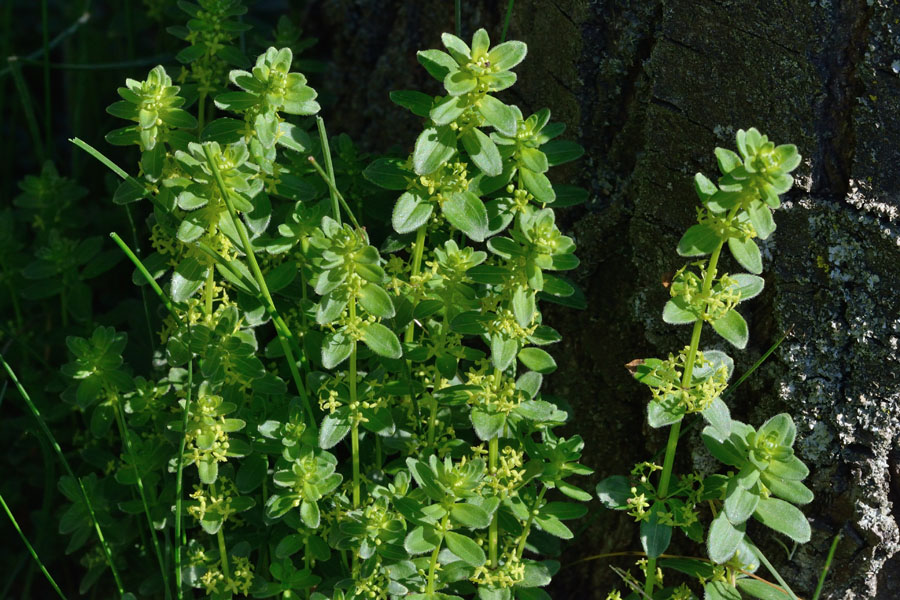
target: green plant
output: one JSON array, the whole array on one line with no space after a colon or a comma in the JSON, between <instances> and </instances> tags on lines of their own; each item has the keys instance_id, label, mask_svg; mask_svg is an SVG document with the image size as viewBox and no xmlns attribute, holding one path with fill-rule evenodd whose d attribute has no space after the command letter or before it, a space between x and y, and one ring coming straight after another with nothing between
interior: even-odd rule
<instances>
[{"instance_id":1,"label":"green plant","mask_svg":"<svg viewBox=\"0 0 900 600\"><path fill-rule=\"evenodd\" d=\"M578 463L584 442L553 433L569 416L540 391L543 377L557 366L545 347L561 337L541 320L540 299L570 304L577 290L558 273L577 267L574 242L555 225L554 207L583 200L584 190L550 184L548 168L580 157L580 146L554 139L564 130L545 109L527 118L495 95L515 83L513 69L527 54L524 43L512 41L492 47L484 29L468 44L448 33L442 38L447 51L421 51L419 60L449 95L395 92L392 99L427 120L410 157L380 157L362 169L360 155L343 135L334 162L321 118L315 132L304 118L319 111L315 92L292 67L292 50L268 48L251 71L232 70L227 77L239 90L210 92L219 117L204 123L161 65L143 81L130 80L108 112L134 123L107 136L110 143L139 146L140 174L123 180L113 199L119 205L150 199L153 252L141 260L114 236L136 267L135 282L152 284L169 311L159 333L164 346L148 376L137 376L122 358L126 335L100 326L89 339L68 339L75 360L63 369L74 381L65 397L91 416L91 464L107 470L89 479L95 519L69 494L73 550L90 542L92 522L119 524L105 542L126 577L124 588L143 595L183 597L192 586L217 599L237 595L324 598L539 598L559 563L528 557L554 554L552 539L574 536L563 521L584 515L585 507L553 496L585 501L591 496L568 480L592 471ZM341 187L359 208L368 195L395 194L390 225L378 211L355 214ZM210 53L187 65L208 76Z\"/></svg>"},{"instance_id":2,"label":"green plant","mask_svg":"<svg viewBox=\"0 0 900 600\"><path fill-rule=\"evenodd\" d=\"M647 558L640 562L645 582L641 590L632 577L633 597L695 598L687 587L662 587L661 566L698 578L708 600L738 598L743 593L756 598L797 598L747 534L746 522L752 517L767 527L799 543L810 541L810 526L797 505L811 502L813 494L801 481L810 473L793 451L796 429L790 416L783 413L769 419L758 429L732 418L726 404L720 399L733 370L733 360L720 350L699 351L704 322L734 347L743 349L749 340L747 323L736 309L738 304L759 294L763 288L761 252L754 238L766 239L776 230L771 210L780 207L779 195L788 191L794 182L790 172L801 163L795 145L775 145L755 129L737 132L738 153L718 147L715 151L721 173L717 185L698 172L694 186L703 206L698 209L698 224L690 227L678 243L679 256L704 257L677 271L669 286L671 297L663 311L663 320L672 325L692 324L691 344L664 360L653 358L635 362L634 377L652 391L647 414L651 428L671 427L663 465L646 462L635 466L629 477L617 475L603 480L597 487L598 496L608 508L626 511L640 523L640 538ZM704 477L692 472L673 480L673 468L682 420L691 413L700 413L707 424L701 437L713 456L733 470ZM676 527L697 543L705 538L709 561L681 558L656 560L666 551ZM728 274L719 271L719 260L726 245L735 261L750 273ZM763 563L783 588L748 577ZM709 503L713 518L704 537L701 517L702 504Z\"/></svg>"}]
</instances>

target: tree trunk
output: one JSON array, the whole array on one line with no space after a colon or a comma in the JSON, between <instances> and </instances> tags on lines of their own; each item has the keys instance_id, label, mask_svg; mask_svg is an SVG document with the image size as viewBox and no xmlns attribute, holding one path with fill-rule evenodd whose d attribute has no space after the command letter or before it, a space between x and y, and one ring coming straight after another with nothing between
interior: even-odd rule
<instances>
[{"instance_id":1,"label":"tree trunk","mask_svg":"<svg viewBox=\"0 0 900 600\"><path fill-rule=\"evenodd\" d=\"M798 455L810 466L815 501L805 509L813 527L813 540L788 556L772 541L762 544L797 593L810 598L834 535L842 534L822 598L900 598L900 450L893 448L900 439L900 167L900 7L887 0L617 0L516 1L508 37L527 42L530 55L518 69L519 83L505 97L529 113L546 105L588 151L580 163L551 171L551 178L579 183L592 191L587 207L562 211L561 219L576 237L582 264L576 276L588 298L588 311L551 310L547 318L565 337L554 353L561 367L548 381L555 394L568 398L577 414L576 430L587 440L585 462L596 470L594 480L628 471L630 463L648 459L665 444L664 435L645 425L646 389L632 381L623 365L636 357L662 356L687 344L688 330L664 325L660 317L667 294L660 281L685 262L673 252L680 235L693 221L696 201L690 177L698 170L715 177L714 146L733 148L735 130L755 126L777 143L796 143L804 157L795 187L775 216L779 231L764 245L766 292L746 306L752 341L745 352L730 352L744 372L785 332L789 337L730 400L734 416L757 426L774 413L788 411L799 425ZM390 89L419 89L436 94L442 90L415 61L415 50L440 46L439 33L454 29L453 3L448 0L333 0L311 4L304 27L334 59L326 87L348 133L366 149L411 148L421 122L387 100ZM584 556L640 548L632 521L593 506L595 517L562 556L563 569L554 584L554 598L603 598L617 579L603 559L565 566ZM506 2L469 0L463 3L463 38L483 26L498 40ZM709 464L696 432L686 437L676 469L683 472ZM627 569L633 560L612 563Z\"/></svg>"}]
</instances>

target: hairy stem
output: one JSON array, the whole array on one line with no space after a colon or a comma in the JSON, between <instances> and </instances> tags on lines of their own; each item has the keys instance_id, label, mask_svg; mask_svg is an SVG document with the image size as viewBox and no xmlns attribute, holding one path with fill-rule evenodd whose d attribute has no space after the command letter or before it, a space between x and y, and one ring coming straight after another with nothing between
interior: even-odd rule
<instances>
[{"instance_id":1,"label":"hairy stem","mask_svg":"<svg viewBox=\"0 0 900 600\"><path fill-rule=\"evenodd\" d=\"M176 479L175 532L175 570L176 592L178 600L183 600L181 557L183 543L182 520L183 482L184 455L186 446L186 437L192 392L193 358L188 363L188 371L187 392L182 420L182 433L179 445Z\"/></svg>"},{"instance_id":2,"label":"hairy stem","mask_svg":"<svg viewBox=\"0 0 900 600\"><path fill-rule=\"evenodd\" d=\"M427 578L426 595L430 596L434 594L434 588L435 578L438 561L438 557L442 544L443 543L438 543L434 549L431 556L429 570ZM449 518L449 513L442 518L441 527L442 531L446 531Z\"/></svg>"},{"instance_id":3,"label":"hairy stem","mask_svg":"<svg viewBox=\"0 0 900 600\"><path fill-rule=\"evenodd\" d=\"M543 486L536 499L523 530L516 552L518 558L521 559L523 554L528 536L530 532L530 528L533 522L536 513L540 507L544 497L547 487Z\"/></svg>"},{"instance_id":4,"label":"hairy stem","mask_svg":"<svg viewBox=\"0 0 900 600\"><path fill-rule=\"evenodd\" d=\"M488 559L491 568L496 569L498 565L498 516L495 511L489 527L489 548ZM498 456L499 441L499 437L495 436L489 440L489 471L492 477L496 477Z\"/></svg>"},{"instance_id":5,"label":"hairy stem","mask_svg":"<svg viewBox=\"0 0 900 600\"><path fill-rule=\"evenodd\" d=\"M352 457L353 493L352 498L354 509L360 506L360 463L359 440L359 407L357 395L357 340L353 339L350 357L350 379L349 383L350 391L350 405L355 408L351 435ZM349 316L351 323L356 320L356 298L352 297L349 304Z\"/></svg>"},{"instance_id":6,"label":"hairy stem","mask_svg":"<svg viewBox=\"0 0 900 600\"><path fill-rule=\"evenodd\" d=\"M665 498L668 494L682 421L680 420L673 424L670 430L663 467L657 491L659 498ZM703 319L701 318L694 322L691 339L686 358L682 380L682 387L686 389L691 385L694 366L702 332ZM702 285L702 297L708 296L717 272L717 264L726 239L721 239L708 261ZM648 561L646 572L647 576L644 588L644 593L651 594L656 582L656 557L651 557ZM726 227L729 225L741 207L740 203L731 210L726 220Z\"/></svg>"},{"instance_id":7,"label":"hairy stem","mask_svg":"<svg viewBox=\"0 0 900 600\"><path fill-rule=\"evenodd\" d=\"M234 227L238 231L245 254L267 310L271 316L296 387L301 397L308 419L307 425L315 432L318 428L305 386L297 368L290 342L294 338L276 310L275 305L255 256L254 250L242 221L238 218L229 190L224 181L208 144L203 146L207 161L222 195Z\"/></svg>"}]
</instances>

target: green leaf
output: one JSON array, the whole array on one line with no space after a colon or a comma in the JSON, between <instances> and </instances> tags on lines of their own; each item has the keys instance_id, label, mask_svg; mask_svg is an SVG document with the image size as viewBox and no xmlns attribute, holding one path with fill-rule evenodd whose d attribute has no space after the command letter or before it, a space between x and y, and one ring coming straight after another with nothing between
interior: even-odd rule
<instances>
[{"instance_id":1,"label":"green leaf","mask_svg":"<svg viewBox=\"0 0 900 600\"><path fill-rule=\"evenodd\" d=\"M485 554L481 547L470 538L453 531L447 531L444 535L446 545L450 551L471 566L476 567L482 566L486 560Z\"/></svg>"},{"instance_id":2,"label":"green leaf","mask_svg":"<svg viewBox=\"0 0 900 600\"><path fill-rule=\"evenodd\" d=\"M503 71L508 70L516 66L524 59L527 54L527 45L520 41L508 41L494 47L487 55L492 67Z\"/></svg>"},{"instance_id":3,"label":"green leaf","mask_svg":"<svg viewBox=\"0 0 900 600\"><path fill-rule=\"evenodd\" d=\"M544 173L549 169L548 158L543 151L536 148L532 148L526 146L519 149L519 162L521 166L537 173Z\"/></svg>"},{"instance_id":4,"label":"green leaf","mask_svg":"<svg viewBox=\"0 0 900 600\"><path fill-rule=\"evenodd\" d=\"M293 151L301 153L310 153L312 149L312 141L308 133L302 128L287 122L280 122L277 128L276 143L281 146Z\"/></svg>"},{"instance_id":5,"label":"green leaf","mask_svg":"<svg viewBox=\"0 0 900 600\"><path fill-rule=\"evenodd\" d=\"M704 600L741 600L741 594L732 586L728 582L717 581L715 582L710 582L705 584L704 589Z\"/></svg>"},{"instance_id":6,"label":"green leaf","mask_svg":"<svg viewBox=\"0 0 900 600\"><path fill-rule=\"evenodd\" d=\"M498 148L492 140L478 128L474 128L467 131L462 135L461 140L466 152L479 169L489 176L498 176L502 173L503 165Z\"/></svg>"},{"instance_id":7,"label":"green leaf","mask_svg":"<svg viewBox=\"0 0 900 600\"><path fill-rule=\"evenodd\" d=\"M200 136L202 142L214 141L220 144L229 144L239 142L243 137L243 132L246 126L244 121L231 118L219 118L208 123L204 128Z\"/></svg>"},{"instance_id":8,"label":"green leaf","mask_svg":"<svg viewBox=\"0 0 900 600\"><path fill-rule=\"evenodd\" d=\"M441 542L441 538L436 532L433 527L421 525L412 529L407 535L404 541L404 547L409 554L414 555L422 554L433 551Z\"/></svg>"},{"instance_id":9,"label":"green leaf","mask_svg":"<svg viewBox=\"0 0 900 600\"><path fill-rule=\"evenodd\" d=\"M427 175L434 172L444 163L451 159L456 152L456 132L448 126L426 128L420 135L416 142L413 157L413 161L415 172L420 175Z\"/></svg>"},{"instance_id":10,"label":"green leaf","mask_svg":"<svg viewBox=\"0 0 900 600\"><path fill-rule=\"evenodd\" d=\"M659 510L665 510L665 503L657 502L650 508L650 513L647 519L641 521L640 530L640 539L643 548L649 558L655 558L663 554L670 544L673 529L671 525L660 523L658 517Z\"/></svg>"},{"instance_id":11,"label":"green leaf","mask_svg":"<svg viewBox=\"0 0 900 600\"><path fill-rule=\"evenodd\" d=\"M300 515L303 522L306 526L312 529L317 529L320 523L320 511L317 502L304 499L301 503L300 508Z\"/></svg>"},{"instance_id":12,"label":"green leaf","mask_svg":"<svg viewBox=\"0 0 900 600\"><path fill-rule=\"evenodd\" d=\"M425 199L420 191L409 191L401 195L394 207L392 215L392 226L397 233L404 234L413 232L426 223L430 217L433 211L433 205Z\"/></svg>"},{"instance_id":13,"label":"green leaf","mask_svg":"<svg viewBox=\"0 0 900 600\"><path fill-rule=\"evenodd\" d=\"M173 301L178 302L183 302L189 298L204 284L210 267L201 263L196 259L189 256L181 261L175 269L171 282L171 296Z\"/></svg>"},{"instance_id":14,"label":"green leaf","mask_svg":"<svg viewBox=\"0 0 900 600\"><path fill-rule=\"evenodd\" d=\"M742 302L758 295L764 288L764 279L759 276L741 273L729 276L736 281L736 285L732 288L737 290L740 294L740 301Z\"/></svg>"},{"instance_id":15,"label":"green leaf","mask_svg":"<svg viewBox=\"0 0 900 600\"><path fill-rule=\"evenodd\" d=\"M453 70L457 70L459 66L455 60L448 53L435 49L417 52L417 59L422 66L438 81L442 82L448 73Z\"/></svg>"},{"instance_id":16,"label":"green leaf","mask_svg":"<svg viewBox=\"0 0 900 600\"><path fill-rule=\"evenodd\" d=\"M551 355L541 348L529 347L521 350L518 355L519 360L528 368L539 373L545 374L550 373L556 370L557 364Z\"/></svg>"},{"instance_id":17,"label":"green leaf","mask_svg":"<svg viewBox=\"0 0 900 600\"><path fill-rule=\"evenodd\" d=\"M762 259L760 251L753 239L748 239L743 241L736 237L729 237L728 242L728 247L736 261L743 267L754 274L760 274L762 271Z\"/></svg>"},{"instance_id":18,"label":"green leaf","mask_svg":"<svg viewBox=\"0 0 900 600\"><path fill-rule=\"evenodd\" d=\"M458 70L449 72L443 81L444 86L447 92L452 96L460 96L468 93L474 90L478 84L478 79L467 71Z\"/></svg>"},{"instance_id":19,"label":"green leaf","mask_svg":"<svg viewBox=\"0 0 900 600\"><path fill-rule=\"evenodd\" d=\"M206 457L194 463L197 465L199 477L202 483L209 485L214 484L217 479L218 473L218 463L216 459L212 457Z\"/></svg>"},{"instance_id":20,"label":"green leaf","mask_svg":"<svg viewBox=\"0 0 900 600\"><path fill-rule=\"evenodd\" d=\"M518 286L513 294L512 305L514 315L519 325L525 328L530 327L535 311L535 293L522 286Z\"/></svg>"},{"instance_id":21,"label":"green leaf","mask_svg":"<svg viewBox=\"0 0 900 600\"><path fill-rule=\"evenodd\" d=\"M506 417L504 413L488 413L474 407L471 411L470 416L475 432L479 439L486 441L498 437L506 423Z\"/></svg>"},{"instance_id":22,"label":"green leaf","mask_svg":"<svg viewBox=\"0 0 900 600\"><path fill-rule=\"evenodd\" d=\"M429 115L432 121L437 125L448 125L453 122L464 113L468 105L468 101L466 97L448 96L435 104L432 108Z\"/></svg>"},{"instance_id":23,"label":"green leaf","mask_svg":"<svg viewBox=\"0 0 900 600\"><path fill-rule=\"evenodd\" d=\"M549 204L554 202L555 198L555 192L549 180L544 174L536 172L526 168L520 168L519 171L522 177L522 181L527 190L532 194L537 202Z\"/></svg>"},{"instance_id":24,"label":"green leaf","mask_svg":"<svg viewBox=\"0 0 900 600\"><path fill-rule=\"evenodd\" d=\"M466 503L457 503L452 506L450 513L451 519L462 526L474 529L481 529L487 527L491 522L491 516L481 507Z\"/></svg>"},{"instance_id":25,"label":"green leaf","mask_svg":"<svg viewBox=\"0 0 900 600\"><path fill-rule=\"evenodd\" d=\"M339 443L347 434L351 428L349 408L343 407L333 413L326 415L322 421L318 440L320 449L330 449Z\"/></svg>"},{"instance_id":26,"label":"green leaf","mask_svg":"<svg viewBox=\"0 0 900 600\"><path fill-rule=\"evenodd\" d=\"M396 313L395 308L391 299L387 292L379 286L373 283L366 283L360 289L358 300L360 304L367 312L378 317L385 318L392 318Z\"/></svg>"},{"instance_id":27,"label":"green leaf","mask_svg":"<svg viewBox=\"0 0 900 600\"><path fill-rule=\"evenodd\" d=\"M550 515L539 514L534 518L540 528L547 533L556 537L563 539L571 539L575 536L570 529L557 518Z\"/></svg>"},{"instance_id":28,"label":"green leaf","mask_svg":"<svg viewBox=\"0 0 900 600\"><path fill-rule=\"evenodd\" d=\"M732 477L729 482L724 503L724 510L729 521L734 525L738 525L748 520L755 510L760 499L756 486L754 486L754 490L748 490L744 488L736 477Z\"/></svg>"},{"instance_id":29,"label":"green leaf","mask_svg":"<svg viewBox=\"0 0 900 600\"><path fill-rule=\"evenodd\" d=\"M811 531L809 523L801 510L786 501L771 497L761 499L754 514L755 518L768 527L789 537L799 543L805 543L809 541L811 536Z\"/></svg>"},{"instance_id":30,"label":"green leaf","mask_svg":"<svg viewBox=\"0 0 900 600\"><path fill-rule=\"evenodd\" d=\"M607 477L596 485L596 494L601 503L607 508L613 510L625 510L630 507L627 502L632 496L630 489L632 485L625 476L618 475Z\"/></svg>"},{"instance_id":31,"label":"green leaf","mask_svg":"<svg viewBox=\"0 0 900 600\"><path fill-rule=\"evenodd\" d=\"M515 136L517 128L517 117L514 110L496 98L490 95L485 95L480 101L478 105L478 109L487 122L499 132L510 137Z\"/></svg>"},{"instance_id":32,"label":"green leaf","mask_svg":"<svg viewBox=\"0 0 900 600\"><path fill-rule=\"evenodd\" d=\"M814 498L812 491L798 480L789 480L774 476L767 470L760 475L760 478L772 494L794 504L804 505L810 503Z\"/></svg>"},{"instance_id":33,"label":"green leaf","mask_svg":"<svg viewBox=\"0 0 900 600\"><path fill-rule=\"evenodd\" d=\"M443 214L452 225L474 241L483 242L488 232L488 216L483 201L470 191L463 191L454 193L443 205Z\"/></svg>"},{"instance_id":34,"label":"green leaf","mask_svg":"<svg viewBox=\"0 0 900 600\"><path fill-rule=\"evenodd\" d=\"M721 564L729 560L734 554L744 537L744 525L735 526L730 523L724 511L718 514L710 526L707 543L709 557L716 563Z\"/></svg>"},{"instance_id":35,"label":"green leaf","mask_svg":"<svg viewBox=\"0 0 900 600\"><path fill-rule=\"evenodd\" d=\"M322 347L322 360L323 366L327 369L333 369L349 357L352 351L353 345L351 338L342 331L339 330L328 334L325 338Z\"/></svg>"},{"instance_id":36,"label":"green leaf","mask_svg":"<svg viewBox=\"0 0 900 600\"><path fill-rule=\"evenodd\" d=\"M775 231L776 225L770 209L767 205L757 199L750 203L747 212L751 222L759 238L765 240Z\"/></svg>"},{"instance_id":37,"label":"green leaf","mask_svg":"<svg viewBox=\"0 0 900 600\"><path fill-rule=\"evenodd\" d=\"M648 403L647 413L648 423L652 428L660 428L671 425L682 420L685 414L684 408L676 402L670 401L671 395L666 397L666 401L652 400Z\"/></svg>"},{"instance_id":38,"label":"green leaf","mask_svg":"<svg viewBox=\"0 0 900 600\"><path fill-rule=\"evenodd\" d=\"M541 146L541 150L546 156L549 166L556 166L570 162L579 159L585 152L584 147L575 142L567 140L553 140Z\"/></svg>"},{"instance_id":39,"label":"green leaf","mask_svg":"<svg viewBox=\"0 0 900 600\"><path fill-rule=\"evenodd\" d=\"M682 296L676 296L665 303L662 317L664 322L675 325L684 324L689 324L695 322L698 318L692 306L686 302Z\"/></svg>"},{"instance_id":40,"label":"green leaf","mask_svg":"<svg viewBox=\"0 0 900 600\"><path fill-rule=\"evenodd\" d=\"M364 177L376 185L385 189L394 190L406 190L410 180L414 179L414 174L406 169L406 162L402 160L394 158L379 158L367 166L363 173Z\"/></svg>"},{"instance_id":41,"label":"green leaf","mask_svg":"<svg viewBox=\"0 0 900 600\"><path fill-rule=\"evenodd\" d=\"M268 466L268 461L264 455L256 452L254 452L244 458L235 478L235 483L239 492L246 495L259 487L267 476Z\"/></svg>"},{"instance_id":42,"label":"green leaf","mask_svg":"<svg viewBox=\"0 0 900 600\"><path fill-rule=\"evenodd\" d=\"M113 198L113 203L119 205L127 204L138 201L147 193L143 185L136 179L130 177L122 181L117 188Z\"/></svg>"},{"instance_id":43,"label":"green leaf","mask_svg":"<svg viewBox=\"0 0 900 600\"><path fill-rule=\"evenodd\" d=\"M401 91L393 91L389 94L391 101L398 105L408 109L414 114L423 118L429 116L433 101L432 97L419 91L399 90Z\"/></svg>"},{"instance_id":44,"label":"green leaf","mask_svg":"<svg viewBox=\"0 0 900 600\"><path fill-rule=\"evenodd\" d=\"M515 359L516 353L519 347L518 340L506 337L498 333L491 335L491 359L495 367L501 371L506 370L512 363Z\"/></svg>"},{"instance_id":45,"label":"green leaf","mask_svg":"<svg viewBox=\"0 0 900 600\"><path fill-rule=\"evenodd\" d=\"M739 155L732 151L724 148L717 147L715 149L715 153L718 163L720 169L723 174L728 174L736 168L743 165L743 161Z\"/></svg>"},{"instance_id":46,"label":"green leaf","mask_svg":"<svg viewBox=\"0 0 900 600\"><path fill-rule=\"evenodd\" d=\"M780 588L768 582L746 578L744 579L738 579L736 583L738 588L743 592L754 598L762 600L791 600L790 596Z\"/></svg>"},{"instance_id":47,"label":"green leaf","mask_svg":"<svg viewBox=\"0 0 900 600\"><path fill-rule=\"evenodd\" d=\"M685 257L700 256L713 253L719 245L722 240L718 233L710 226L703 224L698 224L689 228L682 237L678 244L677 249L678 254Z\"/></svg>"},{"instance_id":48,"label":"green leaf","mask_svg":"<svg viewBox=\"0 0 900 600\"><path fill-rule=\"evenodd\" d=\"M379 323L370 323L364 326L362 340L374 353L380 356L396 359L402 357L402 349L398 338L393 332L385 326Z\"/></svg>"},{"instance_id":49,"label":"green leaf","mask_svg":"<svg viewBox=\"0 0 900 600\"><path fill-rule=\"evenodd\" d=\"M555 517L561 520L567 520L578 519L584 516L588 512L588 508L582 504L577 504L569 502L560 502L550 502L540 509L541 513Z\"/></svg>"},{"instance_id":50,"label":"green leaf","mask_svg":"<svg viewBox=\"0 0 900 600\"><path fill-rule=\"evenodd\" d=\"M297 553L305 544L305 537L298 534L289 534L280 540L275 549L275 556L279 559L283 559L291 556Z\"/></svg>"},{"instance_id":51,"label":"green leaf","mask_svg":"<svg viewBox=\"0 0 900 600\"><path fill-rule=\"evenodd\" d=\"M715 398L708 408L702 412L704 418L710 426L704 430L713 433L717 435L717 441L722 442L730 436L732 420L727 405L719 398Z\"/></svg>"},{"instance_id":52,"label":"green leaf","mask_svg":"<svg viewBox=\"0 0 900 600\"><path fill-rule=\"evenodd\" d=\"M731 309L722 317L716 320L711 323L715 331L728 342L740 349L745 348L749 338L748 326L743 317L736 310Z\"/></svg>"}]
</instances>

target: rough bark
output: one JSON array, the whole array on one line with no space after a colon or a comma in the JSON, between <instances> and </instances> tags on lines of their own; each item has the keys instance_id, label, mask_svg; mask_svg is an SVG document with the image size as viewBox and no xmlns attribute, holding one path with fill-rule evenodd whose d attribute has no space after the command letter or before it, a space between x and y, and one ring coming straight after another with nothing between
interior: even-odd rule
<instances>
[{"instance_id":1,"label":"rough bark","mask_svg":"<svg viewBox=\"0 0 900 600\"><path fill-rule=\"evenodd\" d=\"M566 339L555 352L561 367L550 384L573 404L597 479L626 470L625 465L645 459L664 444L662 436L644 425L645 391L631 381L622 365L634 358L663 354L686 344L687 330L665 326L659 317L666 295L660 279L683 263L673 250L679 236L693 220L695 201L689 177L696 171L714 174L713 146L733 147L734 131L755 125L777 142L796 142L805 158L795 187L776 216L778 231L765 247L767 292L750 304L751 344L746 352L730 352L744 371L784 332L791 332L782 346L731 400L735 416L757 425L775 412L791 412L800 427L799 454L811 467L816 500L807 509L814 538L788 558L773 542L765 545L799 595L810 596L833 536L843 534L823 598L900 598L900 452L893 447L900 439L900 168L900 44L897 32L900 9L890 0L641 0L560 0L556 2L518 0L509 35L529 43L529 54L510 99L529 111L548 105L588 152L582 162L555 176L577 181L592 190L590 205L562 216L578 242L583 265L577 275L591 306L585 314L555 309L549 317ZM414 62L416 49L439 46L439 32L453 29L453 3L446 0L330 0L308 8L307 24L335 60L327 81L348 133L369 149L412 145L419 122L388 102L390 89L439 89ZM633 523L599 510L563 559L564 564L583 556L638 547ZM615 578L603 561L576 564L556 579L554 597L603 597ZM464 3L463 36L483 25L498 38L506 2L470 0ZM678 469L709 464L695 436L686 443Z\"/></svg>"}]
</instances>

